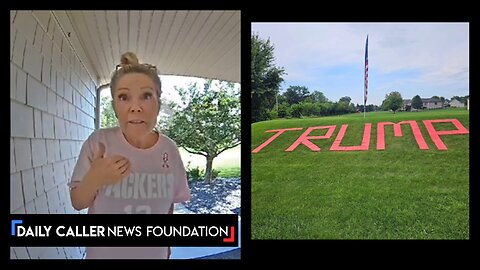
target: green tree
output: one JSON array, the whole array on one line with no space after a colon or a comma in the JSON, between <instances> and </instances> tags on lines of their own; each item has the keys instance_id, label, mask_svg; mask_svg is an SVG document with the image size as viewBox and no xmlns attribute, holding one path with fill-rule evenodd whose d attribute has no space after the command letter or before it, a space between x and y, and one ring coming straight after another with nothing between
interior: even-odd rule
<instances>
[{"instance_id":1,"label":"green tree","mask_svg":"<svg viewBox=\"0 0 480 270\"><path fill-rule=\"evenodd\" d=\"M287 101L290 105L297 104L301 102L307 98L310 94L308 88L304 86L289 86L285 92L284 94L283 94Z\"/></svg>"},{"instance_id":2,"label":"green tree","mask_svg":"<svg viewBox=\"0 0 480 270\"><path fill-rule=\"evenodd\" d=\"M251 121L254 122L265 120L269 118L268 112L272 109L275 104L275 98L279 91L280 84L283 80L282 76L286 73L282 67L276 67L274 64L274 46L271 44L269 39L265 40L261 39L258 34L253 34L251 38L251 100L252 110Z\"/></svg>"},{"instance_id":3,"label":"green tree","mask_svg":"<svg viewBox=\"0 0 480 270\"><path fill-rule=\"evenodd\" d=\"M328 102L328 100L325 96L323 92L319 91L314 91L311 95L311 97L315 102L320 103Z\"/></svg>"},{"instance_id":4,"label":"green tree","mask_svg":"<svg viewBox=\"0 0 480 270\"><path fill-rule=\"evenodd\" d=\"M412 102L412 107L416 109L422 109L423 107L423 102L419 95L417 95L413 97Z\"/></svg>"},{"instance_id":5,"label":"green tree","mask_svg":"<svg viewBox=\"0 0 480 270\"><path fill-rule=\"evenodd\" d=\"M349 102L350 104L351 98L347 96L345 96L341 98L340 97L339 102L341 102L346 103L348 106Z\"/></svg>"},{"instance_id":6,"label":"green tree","mask_svg":"<svg viewBox=\"0 0 480 270\"><path fill-rule=\"evenodd\" d=\"M402 97L400 93L396 91L394 91L387 95L386 95L385 99L383 102L384 109L388 110L391 109L395 114L396 110L397 110L403 106L403 101Z\"/></svg>"},{"instance_id":7,"label":"green tree","mask_svg":"<svg viewBox=\"0 0 480 270\"><path fill-rule=\"evenodd\" d=\"M102 97L100 102L101 112L102 112L100 117L101 121L100 124L100 128L108 128L118 126L118 121L114 111L113 108L112 100L110 96L106 96Z\"/></svg>"},{"instance_id":8,"label":"green tree","mask_svg":"<svg viewBox=\"0 0 480 270\"><path fill-rule=\"evenodd\" d=\"M176 142L178 146L182 147L190 153L202 155L206 158L205 181L209 183L212 179L213 160L221 153L240 144L241 140L241 136L240 96L239 89L235 90L234 84L226 82L219 82L212 88L213 80L207 80L203 90L198 89L197 84L190 84L188 89L174 87L179 93L183 103L183 107L177 106L172 119L168 126L165 133Z\"/></svg>"}]
</instances>

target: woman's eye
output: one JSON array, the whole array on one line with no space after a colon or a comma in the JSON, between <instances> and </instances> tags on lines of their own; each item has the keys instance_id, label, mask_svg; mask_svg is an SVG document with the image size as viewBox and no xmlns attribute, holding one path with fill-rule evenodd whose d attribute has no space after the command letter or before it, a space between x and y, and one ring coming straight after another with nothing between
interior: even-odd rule
<instances>
[{"instance_id":1,"label":"woman's eye","mask_svg":"<svg viewBox=\"0 0 480 270\"><path fill-rule=\"evenodd\" d=\"M118 96L118 99L122 101L126 101L128 99L127 95L123 94L122 94Z\"/></svg>"},{"instance_id":2,"label":"woman's eye","mask_svg":"<svg viewBox=\"0 0 480 270\"><path fill-rule=\"evenodd\" d=\"M144 99L147 100L151 99L152 98L152 94L151 93L148 93L144 94Z\"/></svg>"}]
</instances>

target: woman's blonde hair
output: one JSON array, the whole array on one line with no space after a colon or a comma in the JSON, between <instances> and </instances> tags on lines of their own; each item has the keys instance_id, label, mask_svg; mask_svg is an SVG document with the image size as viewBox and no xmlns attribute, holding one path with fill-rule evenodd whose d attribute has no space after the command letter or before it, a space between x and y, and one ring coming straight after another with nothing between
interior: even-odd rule
<instances>
[{"instance_id":1,"label":"woman's blonde hair","mask_svg":"<svg viewBox=\"0 0 480 270\"><path fill-rule=\"evenodd\" d=\"M114 98L114 92L117 86L119 80L123 75L131 73L139 73L144 74L151 78L155 85L158 98L159 106L160 109L161 85L161 83L158 72L156 66L148 64L140 64L138 59L136 55L132 52L127 52L121 55L120 64L116 68L111 78L110 86L112 98Z\"/></svg>"}]
</instances>

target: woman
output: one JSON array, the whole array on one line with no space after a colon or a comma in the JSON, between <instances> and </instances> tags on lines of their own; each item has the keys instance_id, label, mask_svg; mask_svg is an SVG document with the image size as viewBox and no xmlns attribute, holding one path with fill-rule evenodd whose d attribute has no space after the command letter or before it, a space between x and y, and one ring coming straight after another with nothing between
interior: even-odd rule
<instances>
[{"instance_id":1,"label":"woman","mask_svg":"<svg viewBox=\"0 0 480 270\"><path fill-rule=\"evenodd\" d=\"M157 71L154 66L139 63L135 54L129 52L122 55L121 61L113 75L110 84L115 114L118 119L119 127L95 130L83 144L70 184L73 207L78 210L88 208L88 213L97 214L172 214L174 203L189 201L191 197L182 160L175 142L154 129L160 109L161 84ZM166 247L88 247L86 258L106 259L111 258L134 259L142 258L155 259L165 259L170 257L170 249Z\"/></svg>"}]
</instances>

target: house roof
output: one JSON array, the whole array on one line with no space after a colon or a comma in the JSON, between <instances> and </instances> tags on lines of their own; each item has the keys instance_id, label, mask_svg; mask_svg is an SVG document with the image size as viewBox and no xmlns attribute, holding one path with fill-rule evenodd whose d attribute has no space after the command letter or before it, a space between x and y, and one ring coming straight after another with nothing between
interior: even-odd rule
<instances>
[{"instance_id":1,"label":"house roof","mask_svg":"<svg viewBox=\"0 0 480 270\"><path fill-rule=\"evenodd\" d=\"M218 10L213 11L201 10L170 10L166 11L136 10L106 11L80 10L74 11L34 11L40 17L45 13L50 12L62 27L63 34L88 71L91 77L101 85L109 83L111 74L119 63L121 54L128 51L135 52L141 63L147 63L157 66L161 75L174 75L191 76L240 82L240 11Z\"/></svg>"},{"instance_id":2,"label":"house roof","mask_svg":"<svg viewBox=\"0 0 480 270\"><path fill-rule=\"evenodd\" d=\"M422 98L422 102L427 103L442 102L440 99L434 98Z\"/></svg>"}]
</instances>

